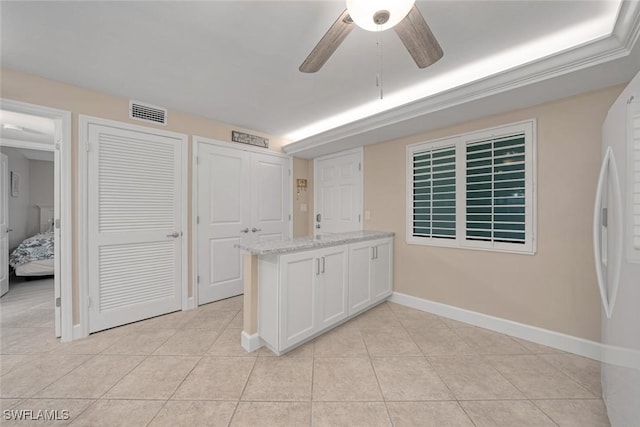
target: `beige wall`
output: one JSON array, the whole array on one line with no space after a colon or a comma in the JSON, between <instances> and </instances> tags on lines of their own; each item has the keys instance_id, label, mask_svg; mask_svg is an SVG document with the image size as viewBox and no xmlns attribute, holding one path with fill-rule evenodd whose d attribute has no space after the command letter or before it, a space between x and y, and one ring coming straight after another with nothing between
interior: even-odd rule
<instances>
[{"instance_id":1,"label":"beige wall","mask_svg":"<svg viewBox=\"0 0 640 427\"><path fill-rule=\"evenodd\" d=\"M28 234L33 235L40 232L40 213L39 206L54 206L54 161L29 160L29 209L27 223Z\"/></svg>"},{"instance_id":2,"label":"beige wall","mask_svg":"<svg viewBox=\"0 0 640 427\"><path fill-rule=\"evenodd\" d=\"M296 182L297 179L306 179L309 186L311 179L309 176L309 165L310 161L298 158L294 158L293 163L293 195L294 199L293 208L293 237L309 236L309 217L308 213L310 205L309 201L312 197L311 189L309 187L298 194ZM303 206L306 206L306 211L301 210Z\"/></svg>"},{"instance_id":3,"label":"beige wall","mask_svg":"<svg viewBox=\"0 0 640 427\"><path fill-rule=\"evenodd\" d=\"M170 110L168 112L168 125L162 126L128 119L129 99L106 94L4 68L0 72L0 98L25 102L70 111L72 115L72 154L73 206L74 216L72 220L75 227L73 236L77 236L78 190L77 180L78 150L78 115L87 115L165 130L230 142L231 130L238 130L269 137L271 150L280 151L286 140L279 138L201 117ZM74 323L78 322L78 264L74 263ZM186 234L191 238L191 149L191 145L189 141L189 229ZM192 295L191 262L191 254L189 254L189 294ZM77 259L77 243L74 238L74 259Z\"/></svg>"},{"instance_id":4,"label":"beige wall","mask_svg":"<svg viewBox=\"0 0 640 427\"><path fill-rule=\"evenodd\" d=\"M395 291L590 339L599 339L599 298L595 281L591 241L591 213L600 159L600 129L605 113L623 86L613 88L398 140L366 147L364 154L364 178L365 210L371 211L371 219L365 223L365 228L396 231ZM414 246L405 244L405 145L516 121L533 117L538 118L538 253L533 256ZM78 115L82 114L141 125L143 122L128 120L128 100L2 68L0 96L4 98L72 111L72 121L74 216L77 209L77 189ZM196 116L169 110L169 124L165 126L144 125L229 142L232 129L244 129ZM306 194L308 214L300 212L302 197L294 203L294 235L311 234L313 225L313 162L295 159L293 177L307 177L309 184ZM279 150L285 141L270 136L271 149ZM77 298L77 264L74 268L74 294ZM74 300L74 323L77 319L78 300Z\"/></svg>"},{"instance_id":5,"label":"beige wall","mask_svg":"<svg viewBox=\"0 0 640 427\"><path fill-rule=\"evenodd\" d=\"M364 147L364 209L371 211L371 219L365 223L365 228L396 231L394 291L592 340L600 340L600 299L596 283L592 244L592 213L600 162L601 126L608 110L624 86L618 86L599 91L397 140ZM537 253L533 256L409 245L405 241L405 149L406 145L531 118L537 118Z\"/></svg>"}]
</instances>

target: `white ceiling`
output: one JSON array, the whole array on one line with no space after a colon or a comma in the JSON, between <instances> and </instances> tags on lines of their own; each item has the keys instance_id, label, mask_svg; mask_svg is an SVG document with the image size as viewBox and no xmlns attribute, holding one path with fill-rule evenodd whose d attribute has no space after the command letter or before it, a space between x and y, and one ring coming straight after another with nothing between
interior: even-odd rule
<instances>
[{"instance_id":1,"label":"white ceiling","mask_svg":"<svg viewBox=\"0 0 640 427\"><path fill-rule=\"evenodd\" d=\"M0 110L0 146L9 140L33 142L53 145L54 141L55 127L54 120L49 118L20 113L12 111Z\"/></svg>"},{"instance_id":2,"label":"white ceiling","mask_svg":"<svg viewBox=\"0 0 640 427\"><path fill-rule=\"evenodd\" d=\"M53 162L54 160L54 152L52 151L39 150L25 149L18 149L19 152L26 158L30 160L46 161Z\"/></svg>"},{"instance_id":3,"label":"white ceiling","mask_svg":"<svg viewBox=\"0 0 640 427\"><path fill-rule=\"evenodd\" d=\"M418 69L393 31L382 33L383 54L382 58L385 99L380 102L375 84L376 66L376 34L356 28L318 74L300 74L298 66L345 7L344 1L65 2L1 2L0 47L2 66L157 105L296 140L316 139L352 123L359 123L384 112L405 111L411 105L432 101L458 90L529 67L570 56L578 48L608 41L619 19L620 1L506 1L417 1L418 6L444 49L444 59L424 70ZM631 77L631 70L599 76L598 85L614 84ZM628 52L602 59L594 65L627 56ZM331 140L350 138L358 131L351 131Z\"/></svg>"}]
</instances>

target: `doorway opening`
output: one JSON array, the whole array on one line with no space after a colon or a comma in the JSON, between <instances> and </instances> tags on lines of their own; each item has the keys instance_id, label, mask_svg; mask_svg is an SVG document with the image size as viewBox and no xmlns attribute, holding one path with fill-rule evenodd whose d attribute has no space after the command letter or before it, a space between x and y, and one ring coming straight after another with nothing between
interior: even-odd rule
<instances>
[{"instance_id":1,"label":"doorway opening","mask_svg":"<svg viewBox=\"0 0 640 427\"><path fill-rule=\"evenodd\" d=\"M70 128L70 112L8 100L0 100L0 149L1 155L0 186L1 203L0 210L0 287L3 295L0 301L3 309L2 327L32 327L53 328L55 336L65 341L73 339L71 285L71 231L70 227L71 197L70 169L71 165Z\"/></svg>"}]
</instances>

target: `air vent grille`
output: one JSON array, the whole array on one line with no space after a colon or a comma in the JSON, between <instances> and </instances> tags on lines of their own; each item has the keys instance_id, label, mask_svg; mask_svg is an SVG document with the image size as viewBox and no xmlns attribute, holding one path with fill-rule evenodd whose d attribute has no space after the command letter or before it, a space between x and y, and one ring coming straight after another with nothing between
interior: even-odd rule
<instances>
[{"instance_id":1,"label":"air vent grille","mask_svg":"<svg viewBox=\"0 0 640 427\"><path fill-rule=\"evenodd\" d=\"M147 104L142 103L137 101L130 101L129 113L131 119L141 120L143 121L166 125L167 123L167 110L159 107Z\"/></svg>"}]
</instances>

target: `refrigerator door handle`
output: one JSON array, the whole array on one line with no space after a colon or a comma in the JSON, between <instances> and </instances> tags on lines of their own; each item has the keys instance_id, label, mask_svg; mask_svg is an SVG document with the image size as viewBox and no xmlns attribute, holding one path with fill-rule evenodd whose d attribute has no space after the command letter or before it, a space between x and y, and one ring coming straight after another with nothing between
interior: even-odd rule
<instances>
[{"instance_id":1,"label":"refrigerator door handle","mask_svg":"<svg viewBox=\"0 0 640 427\"><path fill-rule=\"evenodd\" d=\"M599 176L596 193L594 212L593 232L595 261L597 278L601 298L607 318L611 318L617 294L618 288L622 257L623 224L622 219L622 200L618 175L618 170L612 148L607 147ZM612 279L608 287L603 272L602 265L603 257L601 253L602 246L601 229L604 225L602 204L603 188L606 183L607 174L612 182L612 189L611 194L612 204L607 209L607 217L608 230L615 232L613 248L607 248L616 252L606 255L612 274ZM612 220L616 221L612 228Z\"/></svg>"}]
</instances>

